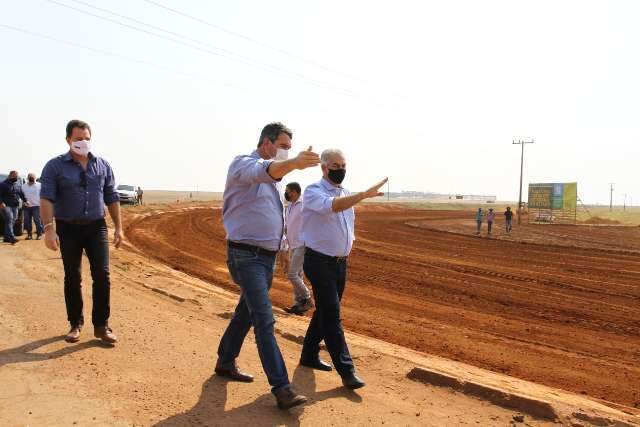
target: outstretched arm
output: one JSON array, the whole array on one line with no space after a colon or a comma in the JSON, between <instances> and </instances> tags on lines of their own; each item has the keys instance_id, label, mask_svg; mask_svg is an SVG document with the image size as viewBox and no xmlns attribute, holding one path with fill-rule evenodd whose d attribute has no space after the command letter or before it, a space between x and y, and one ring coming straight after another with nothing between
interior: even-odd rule
<instances>
[{"instance_id":1,"label":"outstretched arm","mask_svg":"<svg viewBox=\"0 0 640 427\"><path fill-rule=\"evenodd\" d=\"M334 198L332 204L332 212L340 212L349 209L357 204L362 201L368 198L372 198L384 195L384 193L379 191L382 186L388 181L388 178L385 178L364 192L363 192L348 196Z\"/></svg>"}]
</instances>

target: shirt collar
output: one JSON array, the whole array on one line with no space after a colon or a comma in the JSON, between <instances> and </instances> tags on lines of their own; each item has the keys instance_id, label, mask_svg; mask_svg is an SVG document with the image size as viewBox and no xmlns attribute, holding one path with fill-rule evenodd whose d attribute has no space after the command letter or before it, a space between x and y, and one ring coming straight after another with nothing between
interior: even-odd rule
<instances>
[{"instance_id":1,"label":"shirt collar","mask_svg":"<svg viewBox=\"0 0 640 427\"><path fill-rule=\"evenodd\" d=\"M321 185L326 189L329 191L338 191L342 190L342 186L335 186L324 177L321 180Z\"/></svg>"},{"instance_id":2,"label":"shirt collar","mask_svg":"<svg viewBox=\"0 0 640 427\"><path fill-rule=\"evenodd\" d=\"M72 156L71 155L71 151L67 151L63 156L62 159L65 161L72 161L74 160ZM91 160L95 159L95 156L90 152L88 155L88 159Z\"/></svg>"}]
</instances>

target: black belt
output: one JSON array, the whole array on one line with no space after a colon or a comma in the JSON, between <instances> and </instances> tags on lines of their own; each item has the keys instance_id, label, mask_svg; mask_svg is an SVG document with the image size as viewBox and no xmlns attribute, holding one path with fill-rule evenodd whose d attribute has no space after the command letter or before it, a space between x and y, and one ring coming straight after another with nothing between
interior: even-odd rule
<instances>
[{"instance_id":1,"label":"black belt","mask_svg":"<svg viewBox=\"0 0 640 427\"><path fill-rule=\"evenodd\" d=\"M329 256L319 252L307 247L306 249L306 253L310 254L319 258L338 263L346 261L348 257L346 256Z\"/></svg>"},{"instance_id":2,"label":"black belt","mask_svg":"<svg viewBox=\"0 0 640 427\"><path fill-rule=\"evenodd\" d=\"M56 221L64 224L79 225L88 225L104 221L104 219L98 219L96 220L58 220Z\"/></svg>"},{"instance_id":3,"label":"black belt","mask_svg":"<svg viewBox=\"0 0 640 427\"><path fill-rule=\"evenodd\" d=\"M278 251L274 251L266 249L256 246L248 244L231 241L229 239L228 243L228 247L232 248L245 250L253 252L257 254L263 254L276 257Z\"/></svg>"}]
</instances>

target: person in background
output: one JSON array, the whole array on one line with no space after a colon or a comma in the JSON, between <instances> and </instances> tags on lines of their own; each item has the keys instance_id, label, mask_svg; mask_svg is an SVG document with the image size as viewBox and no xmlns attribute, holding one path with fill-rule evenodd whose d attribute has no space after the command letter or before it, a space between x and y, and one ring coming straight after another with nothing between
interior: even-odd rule
<instances>
[{"instance_id":1,"label":"person in background","mask_svg":"<svg viewBox=\"0 0 640 427\"><path fill-rule=\"evenodd\" d=\"M41 212L45 233L44 240L46 247L54 251L60 250L64 269L64 294L70 330L64 339L70 343L78 342L84 322L81 283L82 255L84 251L89 261L93 285L93 298L92 321L94 328L94 336L109 344L117 343L117 338L108 324L110 309L109 243L105 212L105 204L115 225L114 246L119 249L123 239L119 196L116 190L114 174L109 162L91 153L91 142L92 133L89 124L79 120L71 120L66 127L66 140L69 151L50 160L45 166L41 175Z\"/></svg>"},{"instance_id":2,"label":"person in background","mask_svg":"<svg viewBox=\"0 0 640 427\"><path fill-rule=\"evenodd\" d=\"M478 210L476 214L476 218L477 228L476 234L478 235L481 233L481 229L483 220L483 213L482 208L478 208Z\"/></svg>"},{"instance_id":3,"label":"person in background","mask_svg":"<svg viewBox=\"0 0 640 427\"><path fill-rule=\"evenodd\" d=\"M512 231L513 212L511 209L511 207L507 207L505 213L504 211L505 220L505 224L506 232L509 233Z\"/></svg>"},{"instance_id":4,"label":"person in background","mask_svg":"<svg viewBox=\"0 0 640 427\"><path fill-rule=\"evenodd\" d=\"M387 182L386 178L362 193L352 194L342 186L346 173L347 162L343 153L336 149L328 149L321 154L322 175L321 180L307 187L304 193L303 224L303 239L306 246L304 261L304 272L312 285L316 306L304 339L300 362L304 366L324 371L332 371L331 365L319 358L320 343L324 341L337 372L341 376L344 387L355 389L365 386L364 381L356 374L355 367L346 342L341 320L341 301L345 289L347 276L347 259L352 249L355 238L355 213L354 206L363 200L383 195L380 188Z\"/></svg>"},{"instance_id":5,"label":"person in background","mask_svg":"<svg viewBox=\"0 0 640 427\"><path fill-rule=\"evenodd\" d=\"M40 201L41 183L36 181L35 174L29 173L28 175L27 184L23 186L23 191L27 200L27 203L24 208L24 227L27 232L27 236L26 240L32 240L33 223L35 223L36 229L36 240L40 240L43 233L43 230L40 213Z\"/></svg>"},{"instance_id":6,"label":"person in background","mask_svg":"<svg viewBox=\"0 0 640 427\"><path fill-rule=\"evenodd\" d=\"M293 286L295 301L292 307L285 308L285 312L300 315L314 307L310 291L304 282L303 275L303 265L305 249L304 243L302 240L302 220L303 202L301 196L301 188L298 182L293 182L286 185L285 198L289 203L286 212L285 222L286 226L286 241L288 248L288 253L284 255L289 262L285 263L288 278Z\"/></svg>"},{"instance_id":7,"label":"person in background","mask_svg":"<svg viewBox=\"0 0 640 427\"><path fill-rule=\"evenodd\" d=\"M300 170L316 166L320 163L320 158L310 147L293 158L288 158L292 135L292 131L280 122L267 124L262 130L256 150L249 154L236 156L229 166L223 197L223 223L227 236L227 264L231 278L239 286L240 297L234 313L219 343L218 358L215 369L217 375L241 382L253 382L253 376L240 370L237 360L247 333L253 327L261 363L279 408L285 410L305 403L308 398L295 392L291 386L285 363L275 337L275 320L269 293L272 283L276 256L282 247L284 230L284 217L283 194L280 182L283 177L295 170Z\"/></svg>"},{"instance_id":8,"label":"person in background","mask_svg":"<svg viewBox=\"0 0 640 427\"><path fill-rule=\"evenodd\" d=\"M11 171L7 179L0 184L0 212L3 216L4 222L4 242L14 245L19 241L15 238L14 230L15 224L18 218L20 199L26 204L27 201L22 188L17 171Z\"/></svg>"},{"instance_id":9,"label":"person in background","mask_svg":"<svg viewBox=\"0 0 640 427\"><path fill-rule=\"evenodd\" d=\"M489 208L489 210L487 214L487 221L488 235L491 235L492 233L492 229L493 223L495 219L495 214L493 208Z\"/></svg>"},{"instance_id":10,"label":"person in background","mask_svg":"<svg viewBox=\"0 0 640 427\"><path fill-rule=\"evenodd\" d=\"M143 201L143 191L140 186L139 188L138 186L137 191L137 201L139 205L142 205Z\"/></svg>"}]
</instances>

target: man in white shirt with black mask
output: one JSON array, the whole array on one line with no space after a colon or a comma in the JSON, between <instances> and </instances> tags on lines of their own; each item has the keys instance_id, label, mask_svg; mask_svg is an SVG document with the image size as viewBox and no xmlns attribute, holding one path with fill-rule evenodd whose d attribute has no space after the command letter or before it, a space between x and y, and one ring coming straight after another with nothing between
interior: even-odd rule
<instances>
[{"instance_id":1,"label":"man in white shirt with black mask","mask_svg":"<svg viewBox=\"0 0 640 427\"><path fill-rule=\"evenodd\" d=\"M342 296L346 286L347 270L347 259L352 249L355 238L355 215L354 206L365 199L384 195L379 189L387 182L386 178L362 193L352 194L341 185L345 177L347 164L343 153L336 149L327 149L321 155L322 179L306 188L304 194L303 225L303 237L306 247L304 262L304 272L312 285L316 308L304 339L300 365L324 371L332 371L332 366L319 358L320 342L324 341L337 372L341 376L344 386L350 389L356 389L364 386L365 382L356 375L355 367L346 342L340 316Z\"/></svg>"}]
</instances>

